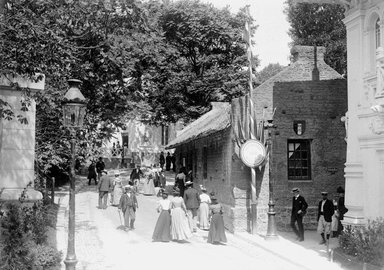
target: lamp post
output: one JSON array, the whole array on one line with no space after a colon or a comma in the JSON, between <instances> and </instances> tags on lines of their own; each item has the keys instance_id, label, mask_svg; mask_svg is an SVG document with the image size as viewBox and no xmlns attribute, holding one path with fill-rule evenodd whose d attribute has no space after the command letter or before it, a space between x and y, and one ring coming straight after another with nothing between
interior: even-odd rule
<instances>
[{"instance_id":1,"label":"lamp post","mask_svg":"<svg viewBox=\"0 0 384 270\"><path fill-rule=\"evenodd\" d=\"M75 252L75 173L74 169L75 165L75 137L76 129L82 128L85 114L86 106L85 98L80 91L79 88L81 81L76 79L68 79L69 89L64 97L63 106L63 120L64 126L70 130L71 138L70 142L71 144L71 154L70 177L69 202L69 210L68 233L68 239L67 254L64 262L67 270L74 270L76 267L77 260Z\"/></svg>"},{"instance_id":2,"label":"lamp post","mask_svg":"<svg viewBox=\"0 0 384 270\"><path fill-rule=\"evenodd\" d=\"M273 123L273 120L268 120L265 127L268 131L268 137L267 142L269 149L269 171L268 169L269 177L269 200L268 207L269 205L268 216L268 224L266 238L268 240L273 240L278 238L276 226L276 220L275 218L276 214L274 206L275 206L273 189L274 189L273 177L271 172L271 168L272 146L272 130L270 129L276 129L276 127Z\"/></svg>"}]
</instances>

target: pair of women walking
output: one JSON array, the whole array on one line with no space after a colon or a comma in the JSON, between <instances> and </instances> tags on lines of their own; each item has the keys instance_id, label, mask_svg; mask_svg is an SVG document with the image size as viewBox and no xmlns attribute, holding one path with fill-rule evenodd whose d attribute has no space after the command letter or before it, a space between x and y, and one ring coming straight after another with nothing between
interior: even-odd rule
<instances>
[{"instance_id":1,"label":"pair of women walking","mask_svg":"<svg viewBox=\"0 0 384 270\"><path fill-rule=\"evenodd\" d=\"M180 197L180 190L176 188L174 192L174 198L169 201L167 192L163 192L162 198L157 209L160 214L155 227L152 239L156 241L168 242L172 240L181 241L186 240L192 236L192 234L188 222L186 206L182 197ZM222 208L220 204L218 204L216 198L211 198L212 204L210 208L212 217L207 243L226 242L227 240L225 234L224 224L222 216Z\"/></svg>"}]
</instances>

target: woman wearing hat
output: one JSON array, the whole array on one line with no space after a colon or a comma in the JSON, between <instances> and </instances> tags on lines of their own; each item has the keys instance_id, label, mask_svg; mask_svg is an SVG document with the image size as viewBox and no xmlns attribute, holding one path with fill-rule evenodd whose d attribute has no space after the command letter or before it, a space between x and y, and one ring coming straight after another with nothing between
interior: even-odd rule
<instances>
[{"instance_id":1,"label":"woman wearing hat","mask_svg":"<svg viewBox=\"0 0 384 270\"><path fill-rule=\"evenodd\" d=\"M207 242L212 244L222 242L227 242L227 239L225 234L225 230L224 223L222 215L222 207L217 201L216 197L212 195L211 200L210 210L211 214L211 222L209 230L208 238Z\"/></svg>"},{"instance_id":2,"label":"woman wearing hat","mask_svg":"<svg viewBox=\"0 0 384 270\"><path fill-rule=\"evenodd\" d=\"M200 199L199 214L199 225L200 229L205 230L209 230L209 206L211 202L210 196L207 193L207 191L205 187L201 187L202 194L199 195Z\"/></svg>"},{"instance_id":3,"label":"woman wearing hat","mask_svg":"<svg viewBox=\"0 0 384 270\"><path fill-rule=\"evenodd\" d=\"M122 181L119 176L121 176L120 175L119 171L116 171L115 174L115 178L113 182L113 190L112 205L115 206L119 205L120 199L123 193L123 190Z\"/></svg>"},{"instance_id":4,"label":"woman wearing hat","mask_svg":"<svg viewBox=\"0 0 384 270\"><path fill-rule=\"evenodd\" d=\"M171 240L171 232L170 234L171 220L170 211L171 203L169 199L168 198L168 193L165 191L163 191L162 196L163 199L159 201L159 206L158 204L157 210L160 214L157 221L152 237L153 241L157 241L168 242Z\"/></svg>"},{"instance_id":5,"label":"woman wearing hat","mask_svg":"<svg viewBox=\"0 0 384 270\"><path fill-rule=\"evenodd\" d=\"M171 224L171 235L173 240L182 241L180 240L185 240L191 237L192 233L190 229L187 217L187 212L186 207L184 201L182 197L180 197L180 190L177 188L175 188L173 194L174 197L171 202L171 217L172 215Z\"/></svg>"}]
</instances>

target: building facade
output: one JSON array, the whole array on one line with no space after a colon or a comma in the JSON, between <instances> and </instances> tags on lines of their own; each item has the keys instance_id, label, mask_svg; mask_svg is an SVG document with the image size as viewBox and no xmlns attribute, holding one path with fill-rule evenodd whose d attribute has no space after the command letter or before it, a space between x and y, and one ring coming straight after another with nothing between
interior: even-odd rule
<instances>
[{"instance_id":1,"label":"building facade","mask_svg":"<svg viewBox=\"0 0 384 270\"><path fill-rule=\"evenodd\" d=\"M346 148L344 123L339 120L347 111L346 80L323 61L324 48L297 46L292 51L294 61L282 71L256 88L252 95L255 106L257 120L269 120L277 126L271 133L272 154L267 163L256 171L257 225L257 233L266 232L268 205L271 185L273 185L277 216L277 222L280 229L288 229L292 196L291 191L292 187L300 187L310 206L306 220L309 227L315 228L317 211L316 207L321 191L327 190L332 196L338 186L344 186L343 170L345 159ZM224 207L224 218L226 226L230 231L249 231L251 224L251 174L250 169L243 164L239 157L239 148L235 141L236 135L239 131L238 119L245 118L247 109L243 98L233 99L231 104L221 103L213 104L212 110L185 128L167 147L174 147L178 164L185 165L194 172L196 186L201 184L207 187L208 191L214 191Z\"/></svg>"},{"instance_id":2,"label":"building facade","mask_svg":"<svg viewBox=\"0 0 384 270\"><path fill-rule=\"evenodd\" d=\"M21 108L22 92L15 89L12 85L16 83L22 88L29 88L31 92L44 90L45 80L43 79L36 83L21 77L0 76L0 100L7 102L13 111L15 116L20 115L25 116L26 122L22 123L15 117L10 120L4 119L0 117L0 201L5 200L17 200L23 191L31 182L31 186L27 190L27 199L32 200L42 199L41 193L33 189L33 185L35 177L34 165L35 157L35 127L36 105L33 98L27 112Z\"/></svg>"}]
</instances>

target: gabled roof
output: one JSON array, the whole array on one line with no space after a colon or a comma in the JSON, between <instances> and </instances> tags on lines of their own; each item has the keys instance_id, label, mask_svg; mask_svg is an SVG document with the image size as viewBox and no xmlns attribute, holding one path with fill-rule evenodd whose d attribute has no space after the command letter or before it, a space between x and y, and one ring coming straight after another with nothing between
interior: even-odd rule
<instances>
[{"instance_id":1,"label":"gabled roof","mask_svg":"<svg viewBox=\"0 0 384 270\"><path fill-rule=\"evenodd\" d=\"M230 118L231 104L222 102L211 102L212 109L190 124L188 125L182 130L180 132L175 139L170 142L165 148L167 149L174 148L178 146L199 138L205 137L211 134L225 129L230 126Z\"/></svg>"}]
</instances>

